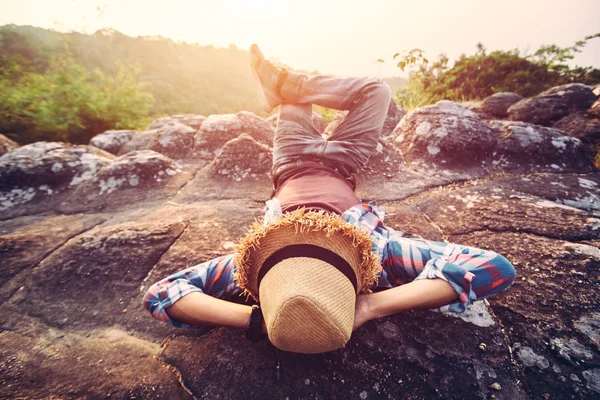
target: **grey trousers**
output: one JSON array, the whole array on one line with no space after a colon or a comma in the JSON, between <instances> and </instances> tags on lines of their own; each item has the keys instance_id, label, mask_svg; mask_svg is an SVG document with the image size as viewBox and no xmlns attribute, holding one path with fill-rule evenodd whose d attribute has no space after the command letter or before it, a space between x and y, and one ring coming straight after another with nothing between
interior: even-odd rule
<instances>
[{"instance_id":1,"label":"grey trousers","mask_svg":"<svg viewBox=\"0 0 600 400\"><path fill-rule=\"evenodd\" d=\"M303 159L311 159L321 161L330 165L336 165L353 174L363 167L377 147L378 138L385 120L391 97L391 91L388 85L377 80L369 78L335 78L324 76L309 76L290 73L281 90L285 103L280 106L279 117L274 139L273 160L273 168L274 172L284 165ZM312 104L339 110L348 110L347 116L328 139L323 138L312 121Z\"/></svg>"}]
</instances>

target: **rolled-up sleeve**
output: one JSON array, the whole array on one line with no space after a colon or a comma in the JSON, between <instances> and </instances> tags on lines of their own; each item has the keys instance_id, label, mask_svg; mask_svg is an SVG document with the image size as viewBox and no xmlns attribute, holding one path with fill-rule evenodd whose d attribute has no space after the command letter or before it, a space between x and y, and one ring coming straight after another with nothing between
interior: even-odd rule
<instances>
[{"instance_id":1,"label":"rolled-up sleeve","mask_svg":"<svg viewBox=\"0 0 600 400\"><path fill-rule=\"evenodd\" d=\"M177 272L151 286L146 293L143 299L143 306L155 318L177 327L190 327L190 325L171 319L165 311L184 296L194 292L200 292L218 298L228 297L242 292L233 277L236 270L232 255L226 255Z\"/></svg>"},{"instance_id":2,"label":"rolled-up sleeve","mask_svg":"<svg viewBox=\"0 0 600 400\"><path fill-rule=\"evenodd\" d=\"M504 257L494 252L461 245L410 238L393 236L383 248L382 263L387 280L391 286L397 286L417 279L442 279L449 283L456 292L458 297L456 301L439 309L462 313L470 303L496 294L509 287L515 280L516 272L511 263Z\"/></svg>"}]
</instances>

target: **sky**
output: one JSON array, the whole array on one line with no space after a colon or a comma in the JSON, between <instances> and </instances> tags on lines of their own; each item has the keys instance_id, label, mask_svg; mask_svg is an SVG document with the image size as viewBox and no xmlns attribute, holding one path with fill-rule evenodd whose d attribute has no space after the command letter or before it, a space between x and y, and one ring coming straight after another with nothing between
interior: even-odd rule
<instances>
[{"instance_id":1,"label":"sky","mask_svg":"<svg viewBox=\"0 0 600 400\"><path fill-rule=\"evenodd\" d=\"M91 33L103 28L112 28L130 36L151 36L158 35L180 41L225 47L231 44L246 50L251 43L257 43L267 56L295 68L344 76L405 76L392 57L396 53L415 48L422 49L430 60L445 52L451 61L462 54L474 54L477 42L481 42L489 50L508 50L516 48L529 55L545 43L566 47L586 36L600 32L600 0L447 0L288 0L18 0L0 0L0 24L30 25L62 31L75 31ZM600 67L600 37L590 41L572 64ZM383 64L376 62L383 58Z\"/></svg>"}]
</instances>

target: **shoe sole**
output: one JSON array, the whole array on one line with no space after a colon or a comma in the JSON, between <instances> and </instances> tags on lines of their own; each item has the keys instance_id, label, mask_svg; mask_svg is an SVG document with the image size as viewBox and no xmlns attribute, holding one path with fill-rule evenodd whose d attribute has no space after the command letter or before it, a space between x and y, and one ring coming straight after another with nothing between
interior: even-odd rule
<instances>
[{"instance_id":1,"label":"shoe sole","mask_svg":"<svg viewBox=\"0 0 600 400\"><path fill-rule=\"evenodd\" d=\"M255 66L256 64L252 58L251 64L250 62L253 75L255 87L256 91L258 95L259 101L266 112L270 112L275 108L268 102L265 91Z\"/></svg>"}]
</instances>

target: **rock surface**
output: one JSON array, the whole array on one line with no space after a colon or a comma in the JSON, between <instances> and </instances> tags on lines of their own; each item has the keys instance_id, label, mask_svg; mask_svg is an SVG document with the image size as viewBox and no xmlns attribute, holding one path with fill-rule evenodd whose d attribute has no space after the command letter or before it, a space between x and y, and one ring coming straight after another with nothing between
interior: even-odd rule
<instances>
[{"instance_id":1,"label":"rock surface","mask_svg":"<svg viewBox=\"0 0 600 400\"><path fill-rule=\"evenodd\" d=\"M405 109L397 105L392 99L388 108L388 112L382 128L381 135L382 138L388 138L392 133L397 125L400 121L407 113Z\"/></svg>"},{"instance_id":2,"label":"rock surface","mask_svg":"<svg viewBox=\"0 0 600 400\"><path fill-rule=\"evenodd\" d=\"M444 100L439 102L435 105L423 107L406 115L396 127L393 134L394 140L394 146L401 152L403 159L416 169L438 169L444 171L473 171L477 175L484 175L482 163L489 159L498 139L493 130L474 113L461 104Z\"/></svg>"},{"instance_id":3,"label":"rock surface","mask_svg":"<svg viewBox=\"0 0 600 400\"><path fill-rule=\"evenodd\" d=\"M571 136L578 138L588 145L590 153L594 154L600 141L600 102L595 102L595 108L591 108L586 112L575 112L563 118L554 124L552 127L567 133Z\"/></svg>"},{"instance_id":4,"label":"rock surface","mask_svg":"<svg viewBox=\"0 0 600 400\"><path fill-rule=\"evenodd\" d=\"M141 186L145 189L150 189L154 187L160 187L171 177L181 172L180 166L167 157L151 150L142 150L128 153L122 156L117 157L108 165L97 172L91 181L81 186L78 190L88 191L93 191L92 196L96 195L101 196L105 194L109 194L119 189L124 185L131 187Z\"/></svg>"},{"instance_id":5,"label":"rock surface","mask_svg":"<svg viewBox=\"0 0 600 400\"><path fill-rule=\"evenodd\" d=\"M90 145L96 147L113 154L117 155L125 143L129 142L138 132L130 130L110 130L95 136L90 140Z\"/></svg>"},{"instance_id":6,"label":"rock surface","mask_svg":"<svg viewBox=\"0 0 600 400\"><path fill-rule=\"evenodd\" d=\"M132 151L143 150L148 149L148 147L154 137L158 133L158 129L157 129L140 132L132 136L131 140L123 144L119 151L118 155L126 154Z\"/></svg>"},{"instance_id":7,"label":"rock surface","mask_svg":"<svg viewBox=\"0 0 600 400\"><path fill-rule=\"evenodd\" d=\"M572 83L552 88L534 97L522 100L514 104L508 109L509 119L516 121L528 122L541 125L548 126L575 111L585 111L596 101L597 97L587 85L576 83Z\"/></svg>"},{"instance_id":8,"label":"rock surface","mask_svg":"<svg viewBox=\"0 0 600 400\"><path fill-rule=\"evenodd\" d=\"M149 142L147 148L173 158L179 159L186 158L191 151L193 147L196 130L184 124L178 122L174 122L159 129Z\"/></svg>"},{"instance_id":9,"label":"rock surface","mask_svg":"<svg viewBox=\"0 0 600 400\"><path fill-rule=\"evenodd\" d=\"M274 128L267 122L253 113L243 111L236 114L218 115L212 115L203 121L197 134L195 140L194 149L197 155L207 157L213 158L216 152L228 141L237 138L241 133L246 133L259 142L269 145L273 142Z\"/></svg>"},{"instance_id":10,"label":"rock surface","mask_svg":"<svg viewBox=\"0 0 600 400\"><path fill-rule=\"evenodd\" d=\"M215 157L209 168L214 175L226 177L234 181L240 181L246 177L257 178L264 175L269 175L272 168L272 149L263 144L259 143L247 134L243 134L236 138L231 140L224 145L219 155Z\"/></svg>"},{"instance_id":11,"label":"rock surface","mask_svg":"<svg viewBox=\"0 0 600 400\"><path fill-rule=\"evenodd\" d=\"M145 150L153 150L176 159L184 159L189 155L193 147L195 134L206 116L191 114L159 118L153 121L144 132L125 130L110 130L91 138L90 145L100 148L116 155L122 155L132 151Z\"/></svg>"},{"instance_id":12,"label":"rock surface","mask_svg":"<svg viewBox=\"0 0 600 400\"><path fill-rule=\"evenodd\" d=\"M482 102L481 107L482 111L486 113L495 117L504 118L508 116L508 108L519 101L523 99L523 97L515 93L509 92L503 92L499 93L496 93L488 97Z\"/></svg>"},{"instance_id":13,"label":"rock surface","mask_svg":"<svg viewBox=\"0 0 600 400\"><path fill-rule=\"evenodd\" d=\"M27 204L44 203L49 207L56 203L51 200L66 191L92 179L97 172L110 163L115 156L91 146L78 146L61 143L40 142L23 146L0 157L0 211L8 216L16 210L28 214Z\"/></svg>"},{"instance_id":14,"label":"rock surface","mask_svg":"<svg viewBox=\"0 0 600 400\"><path fill-rule=\"evenodd\" d=\"M563 131L522 122L504 121L492 121L489 125L498 134L498 140L492 155L492 169L497 170L523 173L534 172L591 172L592 156L588 149L579 138L566 135Z\"/></svg>"},{"instance_id":15,"label":"rock surface","mask_svg":"<svg viewBox=\"0 0 600 400\"><path fill-rule=\"evenodd\" d=\"M222 328L175 329L152 319L141 307L141 298L149 285L173 272L232 251L249 224L259 217L272 189L270 178L271 155L266 140L273 132L250 114L207 117L210 127L193 140L207 133L209 162L193 157L176 161L147 147L159 133L182 122L171 120L136 135L121 148L119 158L91 146L40 143L23 146L0 158L0 189L2 196L20 191L24 198L0 201L6 208L0 214L0 398L230 398L234 399L359 398L591 399L600 396L600 176L583 154L576 135L521 122L500 121L484 122L462 105L444 102L408 113L380 147L360 177L357 195L365 201L376 199L386 208L386 225L409 234L493 250L507 257L517 268L517 282L506 292L474 304L462 315L413 311L369 322L355 332L345 349L319 355L300 355L279 351L266 341L254 345L245 340L243 332ZM402 151L406 165L391 143ZM122 153L129 146L137 151Z\"/></svg>"}]
</instances>

